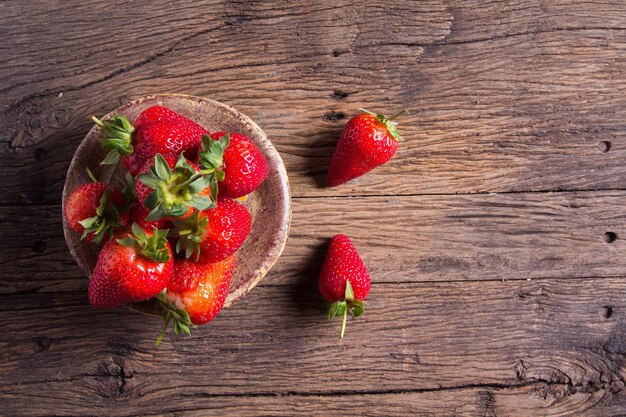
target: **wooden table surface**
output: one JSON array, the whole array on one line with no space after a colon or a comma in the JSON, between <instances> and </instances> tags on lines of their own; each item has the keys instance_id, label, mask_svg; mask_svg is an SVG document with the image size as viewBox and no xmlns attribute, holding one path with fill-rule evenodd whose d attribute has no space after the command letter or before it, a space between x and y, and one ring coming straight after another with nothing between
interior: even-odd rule
<instances>
[{"instance_id":1,"label":"wooden table surface","mask_svg":"<svg viewBox=\"0 0 626 417\"><path fill-rule=\"evenodd\" d=\"M612 416L626 413L626 8L624 1L340 1L336 2L176 1L47 1L0 1L0 265L0 416L275 415ZM160 322L122 309L95 311L88 306L86 280L70 256L62 234L60 197L68 161L90 126L89 115L100 115L133 98L163 92L192 94L222 101L251 116L268 134L286 162L293 199L293 222L286 250L269 275L246 298L188 337L167 336L160 348L153 347ZM388 113L404 108L409 112L400 119L404 140L392 162L345 186L329 189L323 183L330 155L346 120L361 107ZM349 322L346 339L338 341L339 322L329 323L315 286L328 238L337 233L350 235L374 278L364 318Z\"/></svg>"}]
</instances>

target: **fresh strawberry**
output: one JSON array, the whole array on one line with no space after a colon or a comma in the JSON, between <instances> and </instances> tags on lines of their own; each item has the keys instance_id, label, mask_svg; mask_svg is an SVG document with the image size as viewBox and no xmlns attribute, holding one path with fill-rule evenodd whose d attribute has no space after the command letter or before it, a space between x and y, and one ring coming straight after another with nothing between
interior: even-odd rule
<instances>
[{"instance_id":1,"label":"fresh strawberry","mask_svg":"<svg viewBox=\"0 0 626 417\"><path fill-rule=\"evenodd\" d=\"M127 224L128 216L123 194L111 185L99 182L82 184L70 194L65 203L65 214L67 222L71 229L80 234L82 239L99 244L109 239L117 228L121 228Z\"/></svg>"},{"instance_id":2,"label":"fresh strawberry","mask_svg":"<svg viewBox=\"0 0 626 417\"><path fill-rule=\"evenodd\" d=\"M91 305L96 308L109 308L145 300L159 294L166 286L172 275L173 263L173 258L169 244L166 238L168 230L156 230L147 233L136 224L132 224L132 234L124 234L118 239L112 239L104 246L99 255L97 263L91 275L88 292Z\"/></svg>"},{"instance_id":3,"label":"fresh strawberry","mask_svg":"<svg viewBox=\"0 0 626 417\"><path fill-rule=\"evenodd\" d=\"M188 217L196 211L206 209L214 206L217 199L217 185L215 184L211 187L211 175L203 175L197 166L186 159L182 154L177 158L172 155L163 156L158 153L153 160L147 161L140 173L136 178L136 192L139 202L151 211L145 219L149 221L165 218L172 219Z\"/></svg>"},{"instance_id":4,"label":"fresh strawberry","mask_svg":"<svg viewBox=\"0 0 626 417\"><path fill-rule=\"evenodd\" d=\"M321 294L330 304L328 315L330 321L337 315L343 315L341 334L341 339L344 336L348 309L355 318L361 316L364 311L363 301L369 292L371 283L370 277L365 265L348 237L340 234L333 237L330 242L327 255L321 271L318 287Z\"/></svg>"},{"instance_id":5,"label":"fresh strawberry","mask_svg":"<svg viewBox=\"0 0 626 417\"><path fill-rule=\"evenodd\" d=\"M196 213L186 219L174 222L180 237L176 246L176 253L184 252L186 258L192 258L204 262L214 262L222 260L236 252L246 239L251 226L251 217L247 209L235 200L231 199L220 199L215 208Z\"/></svg>"},{"instance_id":6,"label":"fresh strawberry","mask_svg":"<svg viewBox=\"0 0 626 417\"><path fill-rule=\"evenodd\" d=\"M337 186L362 175L376 167L389 161L397 150L400 134L392 121L403 113L403 111L395 114L388 118L381 114L377 114L367 111L363 113L353 117L347 123L337 144L329 166L327 181L330 186Z\"/></svg>"},{"instance_id":7,"label":"fresh strawberry","mask_svg":"<svg viewBox=\"0 0 626 417\"><path fill-rule=\"evenodd\" d=\"M230 282L235 265L235 257L231 256L221 261L213 263L195 262L188 260L177 261L166 293L166 299L188 313L192 323L196 325L204 324L214 319L222 308L227 295Z\"/></svg>"},{"instance_id":8,"label":"fresh strawberry","mask_svg":"<svg viewBox=\"0 0 626 417\"><path fill-rule=\"evenodd\" d=\"M172 321L175 334L183 332L189 334L191 326L204 324L214 319L222 308L226 299L230 282L235 265L235 257L231 256L221 261L214 263L195 262L188 260L179 260L175 262L173 273L165 294L161 293L155 297L163 313L164 324L156 343L158 347L167 329L168 323Z\"/></svg>"},{"instance_id":9,"label":"fresh strawberry","mask_svg":"<svg viewBox=\"0 0 626 417\"><path fill-rule=\"evenodd\" d=\"M251 193L265 180L269 172L269 165L265 157L251 140L243 135L235 133L216 132L211 134L210 138L216 141L228 138L230 144L222 150L224 155L215 156L215 144L203 136L202 149L199 154L199 164L205 169L215 169L224 173L219 179L219 192L221 196L232 198L238 198Z\"/></svg>"},{"instance_id":10,"label":"fresh strawberry","mask_svg":"<svg viewBox=\"0 0 626 417\"><path fill-rule=\"evenodd\" d=\"M109 152L102 164L115 164L121 159L128 171L135 177L147 160L151 159L158 153L165 155L177 155L182 152L190 159L194 160L201 145L202 136L210 133L193 121L171 110L161 106L153 106L143 111L135 121L134 125L124 116L116 115L109 120L101 121L93 116L92 119L100 128L102 136L101 143L103 148Z\"/></svg>"},{"instance_id":11,"label":"fresh strawberry","mask_svg":"<svg viewBox=\"0 0 626 417\"><path fill-rule=\"evenodd\" d=\"M147 220L146 217L150 214L150 209L146 208L143 204L137 202L130 204L129 217L129 223L137 223L141 228L145 230L150 231L154 229L169 229L174 228L170 220L164 218L156 220Z\"/></svg>"}]
</instances>

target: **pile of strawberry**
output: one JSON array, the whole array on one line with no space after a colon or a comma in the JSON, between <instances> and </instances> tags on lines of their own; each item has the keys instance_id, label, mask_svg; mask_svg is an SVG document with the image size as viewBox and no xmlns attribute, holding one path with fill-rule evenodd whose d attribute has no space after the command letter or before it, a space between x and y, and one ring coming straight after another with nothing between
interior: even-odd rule
<instances>
[{"instance_id":1,"label":"pile of strawberry","mask_svg":"<svg viewBox=\"0 0 626 417\"><path fill-rule=\"evenodd\" d=\"M95 308L110 308L153 299L163 312L164 324L158 344L171 321L175 333L189 333L191 326L209 322L218 314L224 304L235 265L235 253L245 241L251 226L251 215L238 200L253 192L268 177L269 163L250 139L238 133L209 132L193 121L160 105L144 110L132 124L125 116L117 115L106 121L94 120L100 130L102 147L109 152L102 164L115 164L121 161L127 172L123 188L99 182L90 174L94 182L85 184L74 190L66 200L65 213L67 224L86 241L102 246L89 283L89 301Z\"/></svg>"}]
</instances>

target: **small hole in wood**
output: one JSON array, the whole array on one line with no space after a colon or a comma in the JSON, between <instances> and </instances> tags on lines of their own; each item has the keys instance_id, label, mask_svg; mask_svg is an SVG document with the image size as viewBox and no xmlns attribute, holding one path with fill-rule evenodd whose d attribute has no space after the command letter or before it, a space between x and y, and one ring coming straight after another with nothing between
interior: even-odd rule
<instances>
[{"instance_id":1,"label":"small hole in wood","mask_svg":"<svg viewBox=\"0 0 626 417\"><path fill-rule=\"evenodd\" d=\"M47 245L45 241L37 241L33 243L32 250L36 252L41 253L45 252L47 248Z\"/></svg>"},{"instance_id":2,"label":"small hole in wood","mask_svg":"<svg viewBox=\"0 0 626 417\"><path fill-rule=\"evenodd\" d=\"M39 352L43 351L48 350L52 342L52 340L45 336L38 339L35 345L35 350Z\"/></svg>"},{"instance_id":3,"label":"small hole in wood","mask_svg":"<svg viewBox=\"0 0 626 417\"><path fill-rule=\"evenodd\" d=\"M611 148L611 142L609 141L602 141L598 143L598 149L603 153L604 153L608 152Z\"/></svg>"},{"instance_id":4,"label":"small hole in wood","mask_svg":"<svg viewBox=\"0 0 626 417\"><path fill-rule=\"evenodd\" d=\"M322 117L323 120L329 122L335 122L346 118L347 116L345 113L341 112L330 111L325 113Z\"/></svg>"},{"instance_id":5,"label":"small hole in wood","mask_svg":"<svg viewBox=\"0 0 626 417\"><path fill-rule=\"evenodd\" d=\"M348 95L348 93L340 91L336 90L338 91L334 91L330 96L331 99L334 100L338 101L343 99L347 97Z\"/></svg>"},{"instance_id":6,"label":"small hole in wood","mask_svg":"<svg viewBox=\"0 0 626 417\"><path fill-rule=\"evenodd\" d=\"M42 148L38 148L35 152L35 157L37 161L41 161L47 158L47 152L46 150Z\"/></svg>"},{"instance_id":7,"label":"small hole in wood","mask_svg":"<svg viewBox=\"0 0 626 417\"><path fill-rule=\"evenodd\" d=\"M333 49L332 56L334 57L338 57L340 54L339 50L335 49L334 51Z\"/></svg>"},{"instance_id":8,"label":"small hole in wood","mask_svg":"<svg viewBox=\"0 0 626 417\"><path fill-rule=\"evenodd\" d=\"M608 232L604 233L604 241L607 243L613 243L617 238L617 234L613 232Z\"/></svg>"},{"instance_id":9,"label":"small hole in wood","mask_svg":"<svg viewBox=\"0 0 626 417\"><path fill-rule=\"evenodd\" d=\"M607 319L611 317L613 313L613 308L610 306L603 306L600 310L600 311L601 316Z\"/></svg>"}]
</instances>

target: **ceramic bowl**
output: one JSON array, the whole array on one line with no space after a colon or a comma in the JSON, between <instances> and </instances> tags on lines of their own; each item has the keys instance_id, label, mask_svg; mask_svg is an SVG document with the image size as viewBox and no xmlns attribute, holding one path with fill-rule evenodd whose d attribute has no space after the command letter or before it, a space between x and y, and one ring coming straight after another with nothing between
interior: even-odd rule
<instances>
[{"instance_id":1,"label":"ceramic bowl","mask_svg":"<svg viewBox=\"0 0 626 417\"><path fill-rule=\"evenodd\" d=\"M230 306L249 292L268 272L280 256L286 244L291 218L291 202L286 171L281 157L263 131L250 118L231 107L216 101L199 97L184 95L167 94L140 98L117 108L103 118L106 119L115 114L126 115L132 123L142 111L154 105L162 105L193 120L211 132L216 131L229 131L243 134L254 142L270 163L270 171L267 178L259 188L249 195L243 204L248 208L252 217L252 226L246 241L236 254L237 261L225 307ZM62 197L63 201L63 212L67 196L77 187L90 181L87 172L87 167L91 169L99 181L108 182L124 173L124 169L121 163L114 166L99 165L106 154L99 144L99 130L94 126L82 141L74 155L67 173ZM99 248L81 240L79 235L68 227L64 217L63 224L65 238L71 254L88 277L96 264ZM155 312L150 303L141 303L133 306L135 309L146 312Z\"/></svg>"}]
</instances>

